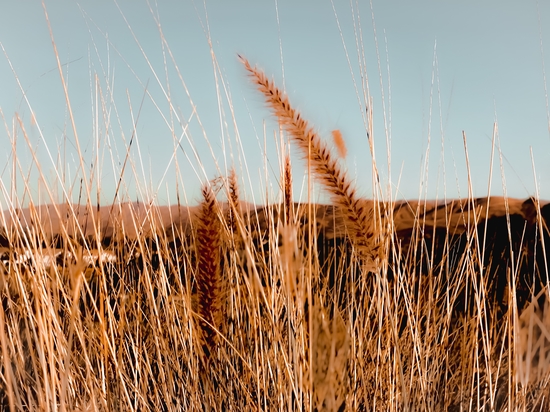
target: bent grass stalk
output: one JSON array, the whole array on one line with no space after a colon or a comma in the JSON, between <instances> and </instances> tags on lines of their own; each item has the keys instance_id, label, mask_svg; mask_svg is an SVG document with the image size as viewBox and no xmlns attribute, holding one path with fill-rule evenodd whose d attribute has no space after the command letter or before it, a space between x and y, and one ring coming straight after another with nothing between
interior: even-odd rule
<instances>
[{"instance_id":1,"label":"bent grass stalk","mask_svg":"<svg viewBox=\"0 0 550 412\"><path fill-rule=\"evenodd\" d=\"M246 58L239 56L242 63L248 72L253 82L264 96L266 102L282 126L291 136L301 151L304 158L310 162L314 173L326 188L334 204L342 208L347 227L355 245L369 266L370 270L377 271L378 251L377 236L374 232L372 221L373 210L368 210L360 200L355 187L332 154L326 144L309 124L292 106L284 93L256 67L252 67Z\"/></svg>"}]
</instances>

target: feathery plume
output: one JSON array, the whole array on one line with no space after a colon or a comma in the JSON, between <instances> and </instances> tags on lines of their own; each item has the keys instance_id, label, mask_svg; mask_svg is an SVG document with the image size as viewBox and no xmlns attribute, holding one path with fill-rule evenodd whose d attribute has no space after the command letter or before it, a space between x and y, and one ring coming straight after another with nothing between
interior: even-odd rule
<instances>
[{"instance_id":1,"label":"feathery plume","mask_svg":"<svg viewBox=\"0 0 550 412\"><path fill-rule=\"evenodd\" d=\"M198 313L200 317L201 335L202 344L206 357L209 357L217 342L217 328L221 326L222 316L222 301L221 297L222 287L220 263L220 235L221 231L215 195L211 187L207 184L202 189L203 200L201 202L197 225L197 242L198 264L197 277L198 299Z\"/></svg>"},{"instance_id":2,"label":"feathery plume","mask_svg":"<svg viewBox=\"0 0 550 412\"><path fill-rule=\"evenodd\" d=\"M285 224L288 225L293 221L293 211L292 188L292 174L291 167L290 158L289 154L285 152L284 157L283 185L284 201L284 208Z\"/></svg>"},{"instance_id":3,"label":"feathery plume","mask_svg":"<svg viewBox=\"0 0 550 412\"><path fill-rule=\"evenodd\" d=\"M334 130L331 132L333 139L333 141L335 145L339 155L342 158L346 158L347 154L347 148L341 132L340 130Z\"/></svg>"},{"instance_id":4,"label":"feathery plume","mask_svg":"<svg viewBox=\"0 0 550 412\"><path fill-rule=\"evenodd\" d=\"M228 227L230 231L233 235L237 232L236 219L239 214L240 216L240 205L239 192L238 181L236 173L234 168L231 168L228 177L229 195L228 222Z\"/></svg>"},{"instance_id":5,"label":"feathery plume","mask_svg":"<svg viewBox=\"0 0 550 412\"><path fill-rule=\"evenodd\" d=\"M265 98L266 102L285 130L290 134L294 141L301 150L305 159L309 156L313 172L325 186L336 206L342 208L346 226L355 245L371 270L377 270L373 264L378 253L378 248L375 244L375 239L372 221L372 211L368 211L361 203L355 187L332 154L326 144L304 118L291 105L286 95L269 80L261 70L251 66L246 58L239 56L251 78Z\"/></svg>"}]
</instances>

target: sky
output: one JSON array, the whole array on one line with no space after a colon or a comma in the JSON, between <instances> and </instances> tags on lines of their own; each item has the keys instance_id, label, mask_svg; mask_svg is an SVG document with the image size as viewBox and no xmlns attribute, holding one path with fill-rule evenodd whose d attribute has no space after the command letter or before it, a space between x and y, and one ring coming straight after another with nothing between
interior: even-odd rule
<instances>
[{"instance_id":1,"label":"sky","mask_svg":"<svg viewBox=\"0 0 550 412\"><path fill-rule=\"evenodd\" d=\"M281 142L288 142L249 79L237 56L243 55L288 93L290 101L331 146L331 131L340 130L349 152L339 163L355 181L360 196L390 199L437 199L492 195L525 198L531 195L550 200L550 137L546 71L550 69L550 3L530 1L420 1L266 0L145 1L139 0L48 0L5 3L0 14L0 105L3 123L0 128L1 207L33 201L43 203L71 201L111 204L113 200L197 204L201 185L227 175L231 166L236 169L244 199L257 204L280 201ZM306 163L290 142L295 199L307 200ZM372 110L372 136L379 184L373 178L373 158L369 149L365 108ZM315 184L312 196L317 201L329 201L321 187ZM370 97L365 105L366 83Z\"/></svg>"}]
</instances>

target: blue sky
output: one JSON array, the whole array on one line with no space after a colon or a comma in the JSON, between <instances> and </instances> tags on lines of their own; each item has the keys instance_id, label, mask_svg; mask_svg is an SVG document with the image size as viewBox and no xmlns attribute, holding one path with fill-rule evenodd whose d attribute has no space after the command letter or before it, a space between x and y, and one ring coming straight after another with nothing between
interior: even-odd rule
<instances>
[{"instance_id":1,"label":"blue sky","mask_svg":"<svg viewBox=\"0 0 550 412\"><path fill-rule=\"evenodd\" d=\"M354 82L362 99L360 57L364 55L374 118L374 139L383 195L401 198L452 198L468 196L468 181L462 131L466 134L474 197L488 195L493 125L498 120L498 137L490 194L524 198L538 192L543 199L550 199L550 139L543 67L550 68L550 3L530 1L379 1L350 3L342 0L212 1L92 1L45 1L68 90L84 171L81 164L44 12L40 2L8 2L0 15L0 39L7 56L0 55L0 106L8 126L0 129L0 174L5 192L0 201L7 204L12 189L25 202L25 180L35 201L50 202L46 184L57 202L63 200L63 189L75 202L84 195L87 184L93 202L112 203L123 166L125 171L118 193L119 200L153 199L159 203L188 202L198 202L201 183L218 176L235 163L247 201L278 201L279 161L277 126L237 60L237 53L244 55L287 90L291 101L329 142L332 129L340 129L349 149L344 164L364 197L373 197L372 166L363 117ZM298 153L292 150L296 197L301 196L305 165ZM360 27L363 41L358 48L354 31ZM17 156L14 164L11 142L15 142ZM326 200L319 187L314 198ZM16 116L26 128L26 140ZM501 155L506 187L502 182ZM162 43L157 18L166 43ZM23 90L10 68L10 61Z\"/></svg>"}]
</instances>

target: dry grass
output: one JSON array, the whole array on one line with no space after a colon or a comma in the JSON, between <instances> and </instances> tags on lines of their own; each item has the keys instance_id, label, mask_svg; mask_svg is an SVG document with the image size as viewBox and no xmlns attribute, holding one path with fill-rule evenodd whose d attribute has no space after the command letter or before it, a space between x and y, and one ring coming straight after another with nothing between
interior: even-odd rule
<instances>
[{"instance_id":1,"label":"dry grass","mask_svg":"<svg viewBox=\"0 0 550 412\"><path fill-rule=\"evenodd\" d=\"M345 159L347 155L347 148L344 140L340 131L341 130L334 130L330 133L332 134L334 144L337 150L340 157Z\"/></svg>"},{"instance_id":2,"label":"dry grass","mask_svg":"<svg viewBox=\"0 0 550 412\"><path fill-rule=\"evenodd\" d=\"M218 216L217 204L213 190L210 186L204 186L202 190L203 197L197 222L197 235L196 240L198 265L197 270L197 311L200 327L198 333L207 359L215 349L218 341L219 329L223 324L223 296L225 292L220 265L221 254L220 249L221 225Z\"/></svg>"},{"instance_id":3,"label":"dry grass","mask_svg":"<svg viewBox=\"0 0 550 412\"><path fill-rule=\"evenodd\" d=\"M241 57L241 61L250 75L252 80L264 96L267 103L281 124L290 135L301 151L302 155L308 162L308 166L324 185L331 197L333 204L344 209L344 218L354 244L361 253L372 271L376 271L378 264L378 241L373 220L373 210L368 210L361 202L353 183L347 176L326 144L304 118L291 106L287 96L283 93L258 68L253 68L245 58Z\"/></svg>"},{"instance_id":4,"label":"dry grass","mask_svg":"<svg viewBox=\"0 0 550 412\"><path fill-rule=\"evenodd\" d=\"M334 204L327 206L293 202L293 173L286 145L281 147L281 203L251 208L242 203L236 170L203 186L199 206L192 207L116 202L106 208L92 205L91 188L82 188L86 204L31 205L24 211L2 185L3 196L9 206L2 214L0 278L0 408L15 411L79 411L280 410L439 411L548 410L550 367L550 319L546 304L548 278L545 246L549 240L548 207L536 200L482 199L469 198L441 204L426 202L385 203L363 200L341 164L346 152L340 131L332 133L340 160L273 82L242 58L242 62L270 109ZM14 173L27 176L18 166L14 148ZM21 120L18 130L29 141Z\"/></svg>"}]
</instances>

